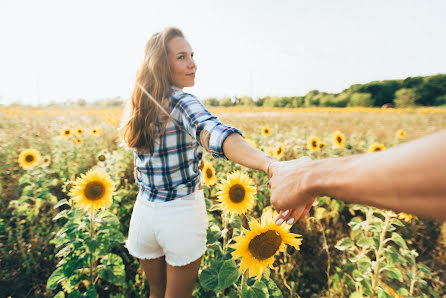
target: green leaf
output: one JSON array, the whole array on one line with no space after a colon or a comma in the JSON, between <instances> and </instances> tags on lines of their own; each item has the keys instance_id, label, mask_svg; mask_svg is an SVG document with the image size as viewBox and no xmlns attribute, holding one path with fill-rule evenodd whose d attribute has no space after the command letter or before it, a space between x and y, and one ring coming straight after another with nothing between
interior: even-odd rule
<instances>
[{"instance_id":1,"label":"green leaf","mask_svg":"<svg viewBox=\"0 0 446 298\"><path fill-rule=\"evenodd\" d=\"M363 294L362 296L361 292L357 291L353 292L349 297L350 298L363 298Z\"/></svg>"},{"instance_id":2,"label":"green leaf","mask_svg":"<svg viewBox=\"0 0 446 298\"><path fill-rule=\"evenodd\" d=\"M103 279L108 281L116 285L122 285L125 280L125 267L121 257L115 254L110 253L101 259L101 264L98 268L97 272L99 276Z\"/></svg>"},{"instance_id":3,"label":"green leaf","mask_svg":"<svg viewBox=\"0 0 446 298\"><path fill-rule=\"evenodd\" d=\"M281 291L274 281L272 279L268 279L266 282L267 288L268 288L269 296L272 297L278 298L282 298L283 296Z\"/></svg>"},{"instance_id":4,"label":"green leaf","mask_svg":"<svg viewBox=\"0 0 446 298\"><path fill-rule=\"evenodd\" d=\"M404 224L399 220L395 218L392 218L391 220L391 224L394 225L400 226L404 226Z\"/></svg>"},{"instance_id":5,"label":"green leaf","mask_svg":"<svg viewBox=\"0 0 446 298\"><path fill-rule=\"evenodd\" d=\"M226 260L221 267L218 274L218 285L219 289L225 289L235 283L239 278L240 277L240 273L236 265L234 260L230 259L232 260Z\"/></svg>"},{"instance_id":6,"label":"green leaf","mask_svg":"<svg viewBox=\"0 0 446 298\"><path fill-rule=\"evenodd\" d=\"M393 232L392 235L391 239L398 245L403 248L407 249L407 246L405 240L397 233Z\"/></svg>"},{"instance_id":7,"label":"green leaf","mask_svg":"<svg viewBox=\"0 0 446 298\"><path fill-rule=\"evenodd\" d=\"M268 288L267 288L266 284L261 281L259 281L257 280L252 287L249 287L247 293L246 297L253 298L268 298L269 296Z\"/></svg>"},{"instance_id":8,"label":"green leaf","mask_svg":"<svg viewBox=\"0 0 446 298\"><path fill-rule=\"evenodd\" d=\"M423 264L421 265L419 265L419 270L427 275L430 275L431 273L430 268Z\"/></svg>"},{"instance_id":9,"label":"green leaf","mask_svg":"<svg viewBox=\"0 0 446 298\"><path fill-rule=\"evenodd\" d=\"M344 238L339 241L338 242L335 246L337 249L343 251L349 249L353 249L355 247L354 244L353 240L349 238Z\"/></svg>"},{"instance_id":10,"label":"green leaf","mask_svg":"<svg viewBox=\"0 0 446 298\"><path fill-rule=\"evenodd\" d=\"M239 216L235 214L233 215L232 215L229 222L232 227L240 229L242 225L242 222Z\"/></svg>"},{"instance_id":11,"label":"green leaf","mask_svg":"<svg viewBox=\"0 0 446 298\"><path fill-rule=\"evenodd\" d=\"M208 289L212 290L216 292L218 291L218 271L214 268L211 266L201 271L201 273L199 277L199 281L201 285L202 286L206 289Z\"/></svg>"},{"instance_id":12,"label":"green leaf","mask_svg":"<svg viewBox=\"0 0 446 298\"><path fill-rule=\"evenodd\" d=\"M53 298L65 298L65 293L63 291L59 291Z\"/></svg>"},{"instance_id":13,"label":"green leaf","mask_svg":"<svg viewBox=\"0 0 446 298\"><path fill-rule=\"evenodd\" d=\"M65 205L69 205L68 201L65 199L61 199L63 200L58 201L56 205L53 207L56 209L60 207L61 206Z\"/></svg>"},{"instance_id":14,"label":"green leaf","mask_svg":"<svg viewBox=\"0 0 446 298\"><path fill-rule=\"evenodd\" d=\"M207 243L210 244L214 242L215 242L222 237L222 234L220 228L216 225L212 225L208 228L207 235Z\"/></svg>"},{"instance_id":15,"label":"green leaf","mask_svg":"<svg viewBox=\"0 0 446 298\"><path fill-rule=\"evenodd\" d=\"M381 272L385 274L386 274L389 278L396 279L401 282L403 281L403 276L401 272L397 267L393 266L390 266L386 268Z\"/></svg>"},{"instance_id":16,"label":"green leaf","mask_svg":"<svg viewBox=\"0 0 446 298\"><path fill-rule=\"evenodd\" d=\"M360 239L357 243L358 246L368 248L368 247L372 247L374 246L374 242L372 238L366 237L364 237Z\"/></svg>"},{"instance_id":17,"label":"green leaf","mask_svg":"<svg viewBox=\"0 0 446 298\"><path fill-rule=\"evenodd\" d=\"M48 279L47 284L47 288L50 289L55 290L58 284L58 283L64 279L65 279L65 276L62 267L59 267L54 271Z\"/></svg>"}]
</instances>

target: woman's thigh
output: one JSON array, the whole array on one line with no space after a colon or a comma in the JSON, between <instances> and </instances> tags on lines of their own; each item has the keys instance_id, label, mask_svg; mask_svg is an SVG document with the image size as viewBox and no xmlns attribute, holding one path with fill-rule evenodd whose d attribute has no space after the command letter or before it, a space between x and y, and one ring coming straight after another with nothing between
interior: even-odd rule
<instances>
[{"instance_id":1,"label":"woman's thigh","mask_svg":"<svg viewBox=\"0 0 446 298\"><path fill-rule=\"evenodd\" d=\"M201 262L202 257L199 257L198 259L187 265L183 266L172 266L167 263L167 282L165 296L167 298L187 297L191 297L195 286Z\"/></svg>"},{"instance_id":2,"label":"woman's thigh","mask_svg":"<svg viewBox=\"0 0 446 298\"><path fill-rule=\"evenodd\" d=\"M166 289L166 264L165 257L163 256L158 258L152 259L140 259L140 263L144 271L149 283L150 291L150 297L155 298L164 297Z\"/></svg>"}]
</instances>

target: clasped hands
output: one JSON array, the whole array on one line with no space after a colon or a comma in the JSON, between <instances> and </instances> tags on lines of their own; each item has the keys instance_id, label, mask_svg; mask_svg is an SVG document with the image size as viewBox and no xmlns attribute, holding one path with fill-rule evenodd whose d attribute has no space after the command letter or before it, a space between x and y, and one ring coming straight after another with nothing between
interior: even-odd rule
<instances>
[{"instance_id":1,"label":"clasped hands","mask_svg":"<svg viewBox=\"0 0 446 298\"><path fill-rule=\"evenodd\" d=\"M268 171L269 179L268 183L271 191L271 204L279 213L275 223L279 225L285 221L289 224L293 224L301 217L306 215L309 211L316 197L310 193L308 171L314 162L310 157L306 156L290 161L275 161L270 163Z\"/></svg>"}]
</instances>

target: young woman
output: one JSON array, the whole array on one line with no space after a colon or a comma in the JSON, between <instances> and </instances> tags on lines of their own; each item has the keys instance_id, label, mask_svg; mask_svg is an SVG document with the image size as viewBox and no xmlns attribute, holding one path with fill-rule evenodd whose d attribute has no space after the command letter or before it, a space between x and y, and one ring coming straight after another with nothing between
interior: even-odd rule
<instances>
[{"instance_id":1,"label":"young woman","mask_svg":"<svg viewBox=\"0 0 446 298\"><path fill-rule=\"evenodd\" d=\"M135 179L140 189L134 206L126 245L130 253L139 259L149 281L151 297L190 297L194 288L202 256L206 249L206 232L208 224L203 192L201 188L199 167L202 157L203 148L215 157L226 158L242 165L267 172L272 158L245 142L239 130L219 122L218 118L210 114L195 96L186 93L181 89L194 85L197 66L193 58L194 53L180 30L175 28L167 28L161 32L154 34L146 45L144 61L137 75L136 84L128 108L129 114L121 130L121 135L128 146L133 149L135 160Z\"/></svg>"}]
</instances>

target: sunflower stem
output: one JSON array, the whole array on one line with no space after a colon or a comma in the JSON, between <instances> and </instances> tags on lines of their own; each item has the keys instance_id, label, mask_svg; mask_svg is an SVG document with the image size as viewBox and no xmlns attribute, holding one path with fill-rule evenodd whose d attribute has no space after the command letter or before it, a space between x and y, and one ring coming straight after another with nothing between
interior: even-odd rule
<instances>
[{"instance_id":1,"label":"sunflower stem","mask_svg":"<svg viewBox=\"0 0 446 298\"><path fill-rule=\"evenodd\" d=\"M227 220L228 212L225 212L222 218L223 224L223 251L225 254L226 250L227 234L227 224L228 218Z\"/></svg>"},{"instance_id":2,"label":"sunflower stem","mask_svg":"<svg viewBox=\"0 0 446 298\"><path fill-rule=\"evenodd\" d=\"M240 288L241 290L240 296L243 298L244 298L243 293L243 288L245 283L247 279L248 270L245 270L242 275Z\"/></svg>"},{"instance_id":3,"label":"sunflower stem","mask_svg":"<svg viewBox=\"0 0 446 298\"><path fill-rule=\"evenodd\" d=\"M94 246L90 252L91 254L90 271L90 284L93 285L94 279ZM90 236L92 242L94 237L95 236L94 225L94 209L91 209L90 220Z\"/></svg>"}]
</instances>

